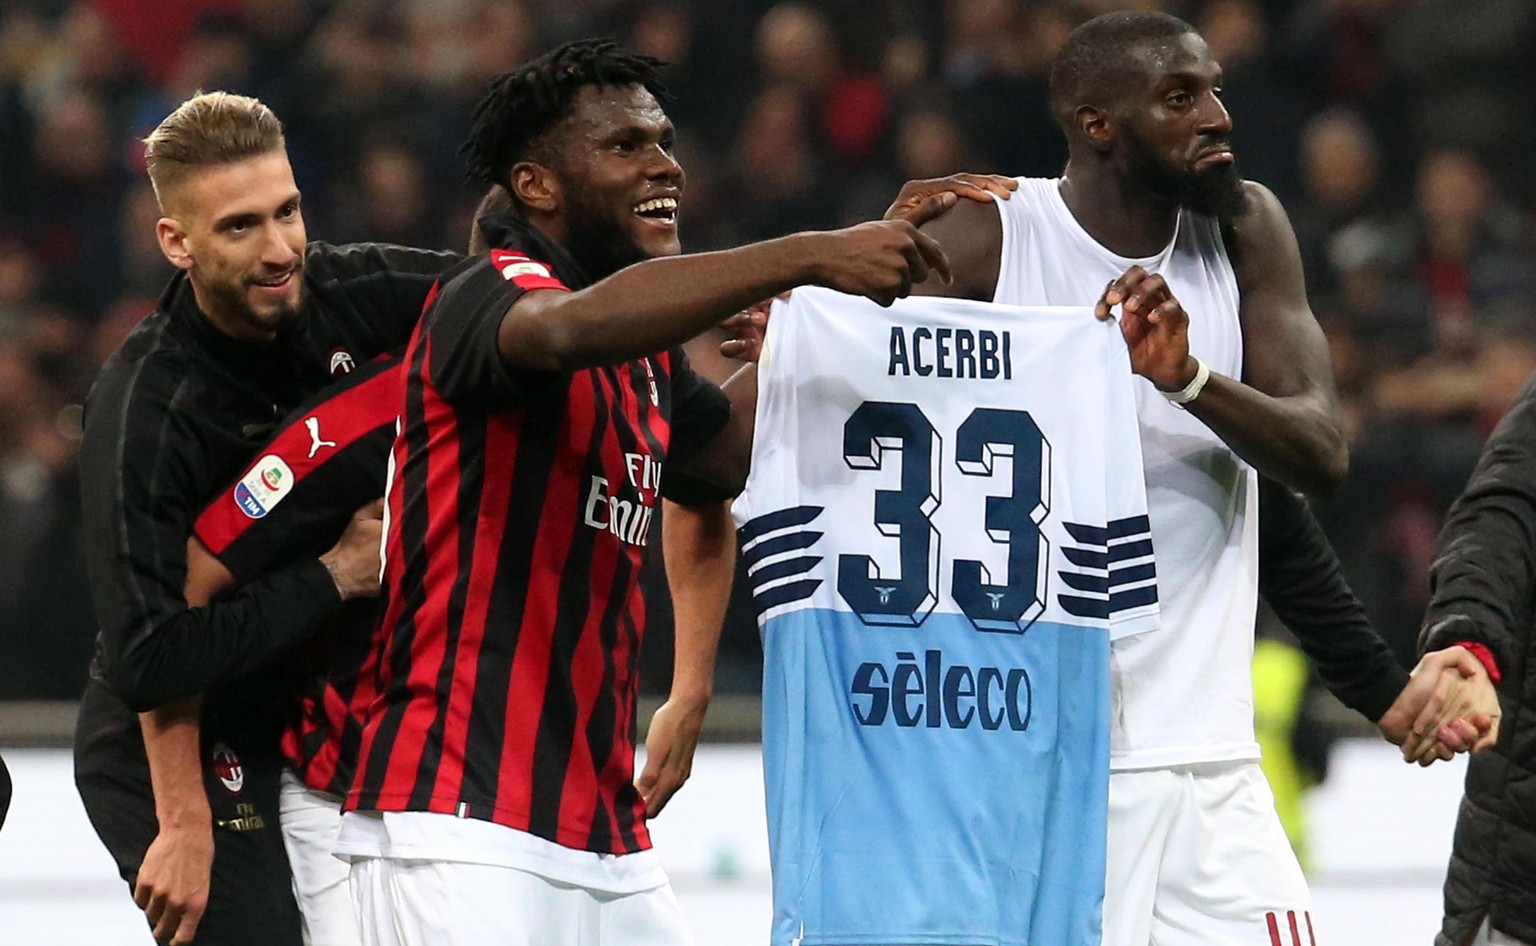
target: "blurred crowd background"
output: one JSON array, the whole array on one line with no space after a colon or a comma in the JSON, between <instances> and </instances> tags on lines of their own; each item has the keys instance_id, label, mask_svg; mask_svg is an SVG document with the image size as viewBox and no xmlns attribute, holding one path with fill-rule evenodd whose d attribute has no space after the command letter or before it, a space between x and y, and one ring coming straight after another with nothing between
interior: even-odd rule
<instances>
[{"instance_id":1,"label":"blurred crowd background","mask_svg":"<svg viewBox=\"0 0 1536 946\"><path fill-rule=\"evenodd\" d=\"M0 699L73 699L81 693L95 632L83 570L75 463L81 404L100 363L154 303L170 271L153 242L157 206L143 173L140 137L196 89L228 89L262 97L284 121L312 240L377 240L462 249L477 195L463 186L457 148L488 78L568 38L605 34L673 63L668 76L688 187L683 206L685 248L706 249L879 215L903 180L964 170L1054 176L1065 161L1064 141L1046 111L1048 62L1073 26L1091 14L1128 7L1167 9L1194 22L1223 63L1240 167L1278 192L1296 224L1313 306L1328 333L1353 443L1350 482L1318 508L1378 626L1410 667L1433 538L1493 425L1536 363L1536 121L1536 4L1526 0L820 0L4 0L0 5ZM754 691L759 657L750 614L737 608L723 646L722 688Z\"/></svg>"}]
</instances>

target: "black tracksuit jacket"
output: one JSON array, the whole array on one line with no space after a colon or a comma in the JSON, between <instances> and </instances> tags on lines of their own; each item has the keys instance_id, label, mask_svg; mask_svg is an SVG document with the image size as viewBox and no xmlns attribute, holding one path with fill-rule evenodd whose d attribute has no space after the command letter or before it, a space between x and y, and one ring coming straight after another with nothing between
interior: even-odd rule
<instances>
[{"instance_id":1,"label":"black tracksuit jacket","mask_svg":"<svg viewBox=\"0 0 1536 946\"><path fill-rule=\"evenodd\" d=\"M327 570L314 559L274 571L231 597L201 608L188 608L183 598L186 544L197 514L252 460L279 420L349 367L405 345L439 272L459 261L457 255L377 244L334 246L314 242L306 249L302 314L271 343L242 341L219 332L199 310L185 275L173 277L157 309L138 325L103 369L88 398L80 458L87 564L100 635L77 735L78 767L144 765L136 713L192 694L204 693L203 729L256 756L275 756L284 705L281 655L337 615L342 603Z\"/></svg>"},{"instance_id":2,"label":"black tracksuit jacket","mask_svg":"<svg viewBox=\"0 0 1536 946\"><path fill-rule=\"evenodd\" d=\"M1445 920L1436 946L1460 946L1487 916L1492 928L1524 942L1536 943L1536 676L1531 673L1536 612L1536 379L1533 375L1491 436L1462 496L1455 503L1436 544L1431 571L1432 596L1420 638L1420 650L1435 650L1464 640L1483 644L1493 653L1501 675L1499 690L1502 718L1497 745L1470 758L1444 893Z\"/></svg>"}]
</instances>

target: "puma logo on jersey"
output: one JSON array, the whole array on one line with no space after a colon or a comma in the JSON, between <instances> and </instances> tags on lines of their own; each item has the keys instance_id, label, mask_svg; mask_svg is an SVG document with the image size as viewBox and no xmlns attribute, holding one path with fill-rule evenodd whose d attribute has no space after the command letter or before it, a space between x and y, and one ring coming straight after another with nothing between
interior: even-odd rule
<instances>
[{"instance_id":1,"label":"puma logo on jersey","mask_svg":"<svg viewBox=\"0 0 1536 946\"><path fill-rule=\"evenodd\" d=\"M313 459L319 450L324 447L337 447L337 442L321 439L320 430L320 421L318 417L312 416L305 419L304 423L309 433L311 440L311 446L309 451L308 458Z\"/></svg>"}]
</instances>

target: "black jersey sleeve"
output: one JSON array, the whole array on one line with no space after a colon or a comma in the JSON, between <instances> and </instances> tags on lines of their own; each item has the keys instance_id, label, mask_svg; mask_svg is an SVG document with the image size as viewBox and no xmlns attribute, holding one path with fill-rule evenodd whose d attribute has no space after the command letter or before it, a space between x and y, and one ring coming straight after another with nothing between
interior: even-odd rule
<instances>
[{"instance_id":1,"label":"black jersey sleeve","mask_svg":"<svg viewBox=\"0 0 1536 946\"><path fill-rule=\"evenodd\" d=\"M193 527L198 538L242 586L297 558L318 556L334 545L356 509L384 495L390 450L394 440L400 388L400 358L378 358L347 375L292 412L260 451L260 456L202 510ZM269 487L263 479L274 469L281 472L277 487Z\"/></svg>"},{"instance_id":2,"label":"black jersey sleeve","mask_svg":"<svg viewBox=\"0 0 1536 946\"><path fill-rule=\"evenodd\" d=\"M232 598L199 608L190 608L182 595L186 577L186 546L200 499L207 494L207 478L184 365L160 365L153 356L143 362L120 362L104 371L90 397L80 457L87 570L99 626L97 666L106 683L134 710L141 711L209 689L269 662L339 613L342 600L328 571L315 558L270 573Z\"/></svg>"},{"instance_id":3,"label":"black jersey sleeve","mask_svg":"<svg viewBox=\"0 0 1536 946\"><path fill-rule=\"evenodd\" d=\"M363 243L335 246L317 241L309 244L306 255L309 284L328 306L350 315L351 319L374 336L374 344L361 354L365 357L403 347L414 331L438 277L464 259L460 254L375 243Z\"/></svg>"},{"instance_id":4,"label":"black jersey sleeve","mask_svg":"<svg viewBox=\"0 0 1536 946\"><path fill-rule=\"evenodd\" d=\"M1536 612L1536 378L1534 374L1488 439L1462 495L1456 500L1436 541L1430 572L1431 595L1418 644L1421 653L1468 641L1488 646L1504 679L1520 680Z\"/></svg>"},{"instance_id":5,"label":"black jersey sleeve","mask_svg":"<svg viewBox=\"0 0 1536 946\"><path fill-rule=\"evenodd\" d=\"M1408 676L1370 622L1363 607L1346 580L1339 559L1304 499L1276 481L1260 476L1259 590L1283 623L1295 634L1325 686L1343 703L1375 722L1385 713L1408 682Z\"/></svg>"},{"instance_id":6,"label":"black jersey sleeve","mask_svg":"<svg viewBox=\"0 0 1536 946\"><path fill-rule=\"evenodd\" d=\"M695 373L682 347L669 350L672 398L671 441L668 451L668 462L686 463L698 454L702 448L720 433L729 421L732 407L721 388Z\"/></svg>"},{"instance_id":7,"label":"black jersey sleeve","mask_svg":"<svg viewBox=\"0 0 1536 946\"><path fill-rule=\"evenodd\" d=\"M689 473L683 469L729 422L732 408L729 400L719 387L694 372L682 348L678 347L668 352L672 398L671 437L660 493L664 498L683 505L695 506L733 499L733 493Z\"/></svg>"},{"instance_id":8,"label":"black jersey sleeve","mask_svg":"<svg viewBox=\"0 0 1536 946\"><path fill-rule=\"evenodd\" d=\"M500 324L507 311L526 292L538 290L569 291L547 265L519 251L495 250L469 263L446 280L424 319L423 332L426 339L429 377L435 392L453 406L489 411L507 409L518 405L533 389L564 379L557 373L516 370L504 363L498 344Z\"/></svg>"}]
</instances>

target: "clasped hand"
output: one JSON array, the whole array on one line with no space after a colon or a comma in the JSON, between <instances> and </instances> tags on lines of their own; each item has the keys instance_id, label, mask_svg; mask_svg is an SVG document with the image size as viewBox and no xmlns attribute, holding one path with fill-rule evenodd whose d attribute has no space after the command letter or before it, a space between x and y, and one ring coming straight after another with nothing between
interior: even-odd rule
<instances>
[{"instance_id":1,"label":"clasped hand","mask_svg":"<svg viewBox=\"0 0 1536 946\"><path fill-rule=\"evenodd\" d=\"M1498 738L1500 711L1497 694L1485 666L1466 648L1456 646L1426 654L1411 673L1409 683L1377 724L1385 739L1401 747L1405 761L1427 766L1438 760L1448 760L1461 751L1477 752L1494 744Z\"/></svg>"}]
</instances>

